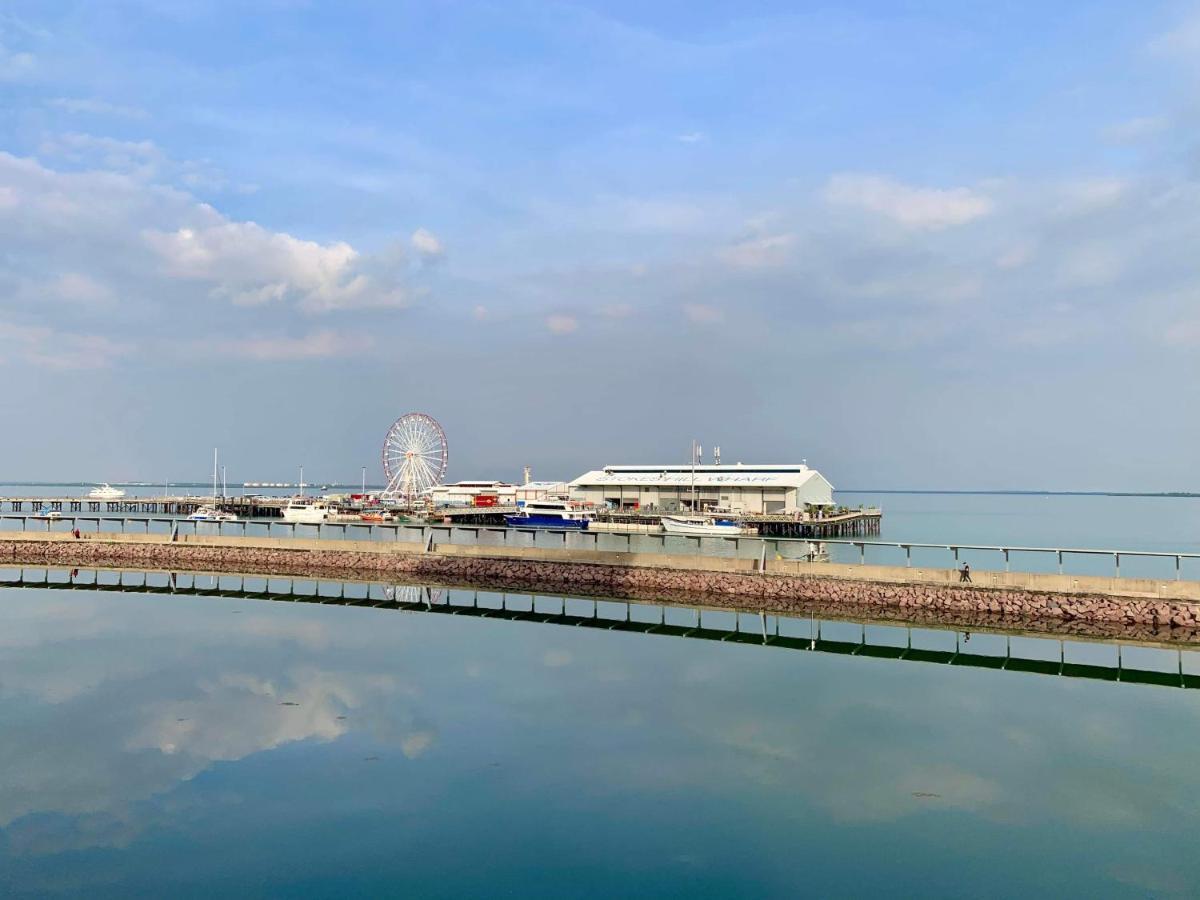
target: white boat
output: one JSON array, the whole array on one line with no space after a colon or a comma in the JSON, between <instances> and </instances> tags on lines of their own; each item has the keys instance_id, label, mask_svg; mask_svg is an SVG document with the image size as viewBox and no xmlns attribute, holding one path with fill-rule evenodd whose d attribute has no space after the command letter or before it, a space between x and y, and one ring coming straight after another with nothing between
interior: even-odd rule
<instances>
[{"instance_id":1,"label":"white boat","mask_svg":"<svg viewBox=\"0 0 1200 900\"><path fill-rule=\"evenodd\" d=\"M93 499L112 500L123 498L127 493L123 490L113 487L107 483L103 483L88 492L88 497Z\"/></svg>"},{"instance_id":2,"label":"white boat","mask_svg":"<svg viewBox=\"0 0 1200 900\"><path fill-rule=\"evenodd\" d=\"M738 536L743 533L742 526L739 521L728 514L702 514L700 515L662 516L661 523L664 531L670 534L689 536Z\"/></svg>"},{"instance_id":3,"label":"white boat","mask_svg":"<svg viewBox=\"0 0 1200 900\"><path fill-rule=\"evenodd\" d=\"M325 500L317 498L294 497L289 499L287 503L282 510L282 517L285 522L300 524L322 524L336 514L334 508Z\"/></svg>"},{"instance_id":4,"label":"white boat","mask_svg":"<svg viewBox=\"0 0 1200 900\"><path fill-rule=\"evenodd\" d=\"M200 507L194 512L187 517L188 520L200 522L225 522L238 521L237 515L231 512L225 511L210 505L206 505Z\"/></svg>"}]
</instances>

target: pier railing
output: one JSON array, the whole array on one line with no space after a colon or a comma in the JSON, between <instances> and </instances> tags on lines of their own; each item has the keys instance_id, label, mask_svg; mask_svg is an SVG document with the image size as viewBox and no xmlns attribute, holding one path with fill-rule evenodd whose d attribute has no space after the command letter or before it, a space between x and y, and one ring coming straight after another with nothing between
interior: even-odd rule
<instances>
[{"instance_id":1,"label":"pier railing","mask_svg":"<svg viewBox=\"0 0 1200 900\"><path fill-rule=\"evenodd\" d=\"M70 532L77 528L86 533L124 533L285 537L327 540L360 540L521 547L538 547L642 553L688 554L759 559L826 560L842 564L882 565L937 569L960 568L965 564L976 571L1007 571L1200 581L1200 551L1180 551L991 545L745 536L695 536L558 529L507 528L483 525L338 522L311 525L283 522L277 519L246 519L229 522L206 522L167 516L64 515L60 518L0 513L0 530Z\"/></svg>"}]
</instances>

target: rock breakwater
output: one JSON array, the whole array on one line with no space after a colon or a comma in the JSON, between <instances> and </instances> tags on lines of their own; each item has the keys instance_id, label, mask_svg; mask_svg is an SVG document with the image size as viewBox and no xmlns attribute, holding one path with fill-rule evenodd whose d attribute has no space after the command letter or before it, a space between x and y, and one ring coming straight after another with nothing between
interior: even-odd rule
<instances>
[{"instance_id":1,"label":"rock breakwater","mask_svg":"<svg viewBox=\"0 0 1200 900\"><path fill-rule=\"evenodd\" d=\"M1187 637L1200 629L1200 608L1190 602L1086 593L1063 593L966 585L954 586L744 571L722 571L529 559L511 556L481 556L354 549L211 545L170 541L134 543L94 539L33 541L0 538L0 564L60 567L98 566L386 580L468 586L514 592L568 594L730 607L780 614L802 614L823 609L845 615L870 615L880 619L985 625L1011 624L1064 633L1154 637Z\"/></svg>"}]
</instances>

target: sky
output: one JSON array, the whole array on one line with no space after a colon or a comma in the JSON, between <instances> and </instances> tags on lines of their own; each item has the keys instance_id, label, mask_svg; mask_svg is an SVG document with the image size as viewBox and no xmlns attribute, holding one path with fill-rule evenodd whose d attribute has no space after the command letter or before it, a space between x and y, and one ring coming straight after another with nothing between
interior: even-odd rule
<instances>
[{"instance_id":1,"label":"sky","mask_svg":"<svg viewBox=\"0 0 1200 900\"><path fill-rule=\"evenodd\" d=\"M1111 2L575 3L328 2L293 0L4 0L0 7L0 415L0 480L204 479L218 445L231 482L292 478L301 463L312 480L379 478L379 445L394 418L418 410L442 422L449 444L449 478L569 478L604 464L686 462L693 438L731 462L809 462L840 488L1200 490L1200 3Z\"/></svg>"}]
</instances>

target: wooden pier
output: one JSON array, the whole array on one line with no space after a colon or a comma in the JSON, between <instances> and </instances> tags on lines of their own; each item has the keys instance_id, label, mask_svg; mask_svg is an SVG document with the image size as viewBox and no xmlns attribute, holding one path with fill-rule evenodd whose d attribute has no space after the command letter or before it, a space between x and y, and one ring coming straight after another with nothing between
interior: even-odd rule
<instances>
[{"instance_id":1,"label":"wooden pier","mask_svg":"<svg viewBox=\"0 0 1200 900\"><path fill-rule=\"evenodd\" d=\"M35 514L43 509L64 514L99 513L168 516L187 516L203 506L213 505L246 518L280 518L288 497L253 497L231 496L214 498L210 496L150 496L110 499L75 496L77 497L0 497L0 511Z\"/></svg>"},{"instance_id":2,"label":"wooden pier","mask_svg":"<svg viewBox=\"0 0 1200 900\"><path fill-rule=\"evenodd\" d=\"M231 496L214 498L209 496L152 496L100 499L84 496L80 497L0 497L0 512L35 514L44 509L65 515L106 513L111 515L188 516L204 505L214 505L243 519L279 519L289 497ZM764 537L823 539L867 537L880 534L882 514L880 509L871 508L818 517L795 515L749 515L741 517L745 525ZM428 516L429 522L478 526L504 527L504 516L516 514L519 510L516 506L500 507L451 507L437 510ZM647 526L659 526L662 515L633 512L605 512L596 517L598 522L637 525L631 531L645 531ZM388 507L391 512L402 511Z\"/></svg>"},{"instance_id":3,"label":"wooden pier","mask_svg":"<svg viewBox=\"0 0 1200 900\"><path fill-rule=\"evenodd\" d=\"M739 518L749 528L753 528L759 536L768 537L811 539L826 539L873 536L880 534L882 511L876 508L869 508L820 517L780 514L743 515ZM597 521L634 525L657 525L661 523L661 515L632 512L614 512L599 515Z\"/></svg>"}]
</instances>

